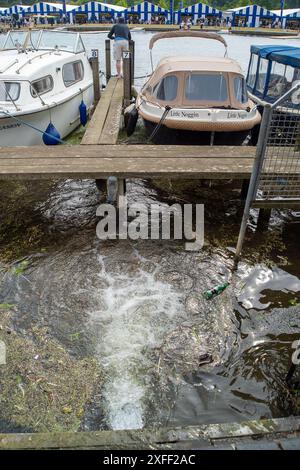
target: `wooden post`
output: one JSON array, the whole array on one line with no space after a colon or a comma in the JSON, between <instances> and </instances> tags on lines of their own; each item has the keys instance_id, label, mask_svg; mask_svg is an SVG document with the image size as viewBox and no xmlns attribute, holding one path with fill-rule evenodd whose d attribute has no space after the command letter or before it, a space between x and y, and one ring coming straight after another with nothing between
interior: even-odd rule
<instances>
[{"instance_id":1,"label":"wooden post","mask_svg":"<svg viewBox=\"0 0 300 470\"><path fill-rule=\"evenodd\" d=\"M120 199L121 196L124 197L126 192L126 180L122 178L118 178L118 189L117 206L118 208L123 207L124 202L124 198Z\"/></svg>"},{"instance_id":2,"label":"wooden post","mask_svg":"<svg viewBox=\"0 0 300 470\"><path fill-rule=\"evenodd\" d=\"M124 52L123 53L123 78L124 92L124 96L123 107L125 108L130 105L131 99L131 53L130 51L126 51Z\"/></svg>"},{"instance_id":3,"label":"wooden post","mask_svg":"<svg viewBox=\"0 0 300 470\"><path fill-rule=\"evenodd\" d=\"M100 99L101 95L100 86L99 69L99 65L98 50L93 48L92 52L92 56L89 60L89 61L91 65L93 76L94 99L94 105L96 106Z\"/></svg>"},{"instance_id":4,"label":"wooden post","mask_svg":"<svg viewBox=\"0 0 300 470\"><path fill-rule=\"evenodd\" d=\"M260 208L257 222L257 226L256 231L258 232L262 232L267 230L268 228L269 222L271 215L271 209L269 208Z\"/></svg>"},{"instance_id":5,"label":"wooden post","mask_svg":"<svg viewBox=\"0 0 300 470\"><path fill-rule=\"evenodd\" d=\"M135 42L132 40L130 40L129 43L129 50L131 53L131 83L132 87L134 85L135 69Z\"/></svg>"},{"instance_id":6,"label":"wooden post","mask_svg":"<svg viewBox=\"0 0 300 470\"><path fill-rule=\"evenodd\" d=\"M111 76L111 44L110 39L106 39L105 44L105 52L106 70L106 82L108 82L110 80Z\"/></svg>"}]
</instances>

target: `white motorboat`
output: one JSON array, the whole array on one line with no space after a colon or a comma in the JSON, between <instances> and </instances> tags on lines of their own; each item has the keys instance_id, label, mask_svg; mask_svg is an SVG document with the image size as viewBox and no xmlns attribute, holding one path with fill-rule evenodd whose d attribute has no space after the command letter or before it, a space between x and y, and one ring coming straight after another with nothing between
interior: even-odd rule
<instances>
[{"instance_id":1,"label":"white motorboat","mask_svg":"<svg viewBox=\"0 0 300 470\"><path fill-rule=\"evenodd\" d=\"M130 109L130 113L136 118L137 112L143 118L146 129L155 143L196 143L234 145L239 145L244 141L252 128L260 122L261 117L254 104L248 97L244 76L238 63L234 60L227 57L227 44L223 37L215 33L210 33L190 31L161 33L154 35L150 41L149 48L151 52L155 43L160 40L165 39L188 37L212 39L219 41L225 46L225 57L189 57L185 56L167 57L161 60L147 82L143 87L137 97L135 110ZM130 134L133 127L131 118L127 119Z\"/></svg>"},{"instance_id":2,"label":"white motorboat","mask_svg":"<svg viewBox=\"0 0 300 470\"><path fill-rule=\"evenodd\" d=\"M53 31L8 32L0 50L0 146L25 146L38 145L43 143L52 144L58 143L79 126L80 122L85 120L85 116L93 105L93 82L92 71L81 36L77 33L53 30Z\"/></svg>"}]
</instances>

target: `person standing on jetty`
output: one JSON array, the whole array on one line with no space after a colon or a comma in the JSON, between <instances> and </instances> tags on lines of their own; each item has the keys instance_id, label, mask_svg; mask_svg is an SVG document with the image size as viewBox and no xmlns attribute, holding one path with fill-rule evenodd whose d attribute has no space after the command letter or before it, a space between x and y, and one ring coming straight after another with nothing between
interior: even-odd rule
<instances>
[{"instance_id":1,"label":"person standing on jetty","mask_svg":"<svg viewBox=\"0 0 300 470\"><path fill-rule=\"evenodd\" d=\"M129 50L129 40L131 40L131 34L128 26L125 22L124 18L120 17L117 24L112 27L108 35L108 39L114 39L114 58L116 62L116 66L118 78L122 78L122 56L123 52Z\"/></svg>"}]
</instances>

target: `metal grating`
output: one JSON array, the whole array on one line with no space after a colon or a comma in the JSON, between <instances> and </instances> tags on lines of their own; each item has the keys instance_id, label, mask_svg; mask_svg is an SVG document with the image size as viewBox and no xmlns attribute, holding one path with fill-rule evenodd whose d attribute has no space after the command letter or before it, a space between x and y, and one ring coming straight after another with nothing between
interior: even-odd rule
<instances>
[{"instance_id":1,"label":"metal grating","mask_svg":"<svg viewBox=\"0 0 300 470\"><path fill-rule=\"evenodd\" d=\"M300 200L300 105L293 104L289 95L280 105L274 107L270 115L269 123L266 129L266 134L264 154L261 170L256 188L256 195L255 200L273 201L280 200Z\"/></svg>"}]
</instances>

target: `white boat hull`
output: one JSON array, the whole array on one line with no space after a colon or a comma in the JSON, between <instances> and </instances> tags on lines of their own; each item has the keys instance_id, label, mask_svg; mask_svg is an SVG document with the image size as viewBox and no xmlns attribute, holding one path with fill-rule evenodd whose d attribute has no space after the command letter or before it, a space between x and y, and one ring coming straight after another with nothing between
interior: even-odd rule
<instances>
[{"instance_id":1,"label":"white boat hull","mask_svg":"<svg viewBox=\"0 0 300 470\"><path fill-rule=\"evenodd\" d=\"M2 117L0 112L0 147L43 145L42 133L30 127L31 126L45 132L50 122L50 110L46 107L30 114L23 114L19 113L14 115L16 119L8 117ZM79 108L82 98L81 92L73 96L67 100L51 108L51 121L60 134L62 140L80 125ZM93 85L91 84L84 92L84 102L89 110L93 104Z\"/></svg>"},{"instance_id":2,"label":"white boat hull","mask_svg":"<svg viewBox=\"0 0 300 470\"><path fill-rule=\"evenodd\" d=\"M171 109L165 118L163 124L166 128L185 131L208 132L240 132L250 130L256 125L260 123L261 118L260 114L254 106L250 112L242 110L220 109L201 109L197 108L193 109L179 108L175 108ZM149 102L137 99L137 104L139 113L144 120L157 124L159 123L164 113L164 108L155 105Z\"/></svg>"}]
</instances>

